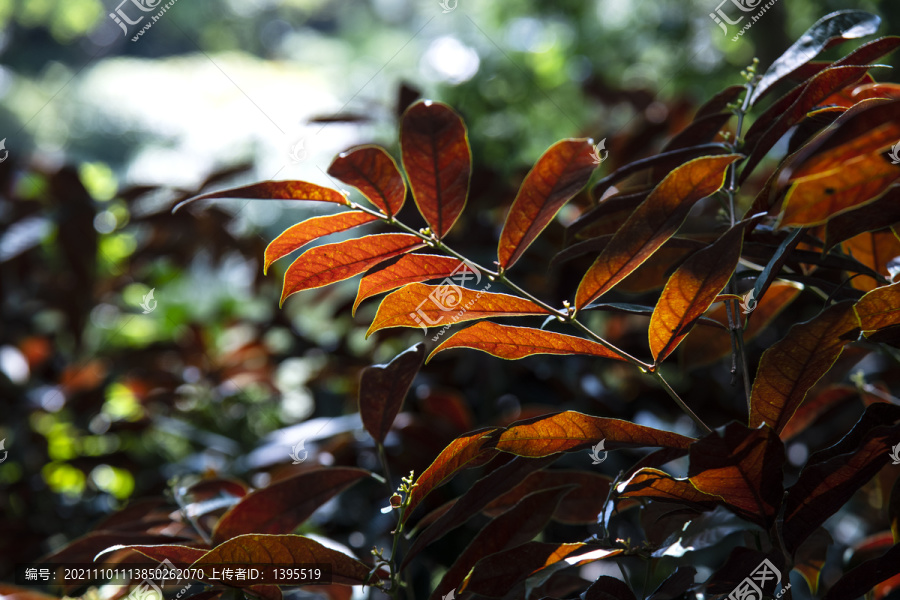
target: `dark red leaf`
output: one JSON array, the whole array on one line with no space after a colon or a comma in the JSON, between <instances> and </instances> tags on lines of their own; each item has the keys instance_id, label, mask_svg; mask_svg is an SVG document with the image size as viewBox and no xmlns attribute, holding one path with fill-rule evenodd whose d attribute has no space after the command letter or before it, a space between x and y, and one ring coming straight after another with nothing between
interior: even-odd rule
<instances>
[{"instance_id":1,"label":"dark red leaf","mask_svg":"<svg viewBox=\"0 0 900 600\"><path fill-rule=\"evenodd\" d=\"M340 154L332 163L327 171L329 175L357 188L363 195L389 217L398 213L403 206L406 196L406 184L395 161L383 148L376 146L364 146Z\"/></svg>"},{"instance_id":2,"label":"dark red leaf","mask_svg":"<svg viewBox=\"0 0 900 600\"><path fill-rule=\"evenodd\" d=\"M466 203L471 171L471 151L469 147L466 128L460 116L446 105L429 101L422 101L414 104L405 112L401 120L400 137L403 164L418 208L436 236L442 239L456 222Z\"/></svg>"},{"instance_id":3,"label":"dark red leaf","mask_svg":"<svg viewBox=\"0 0 900 600\"><path fill-rule=\"evenodd\" d=\"M360 414L365 428L379 444L383 442L392 425L394 420L400 409L414 379L425 359L425 344L419 343L398 355L388 364L370 366L363 370L361 375L359 397Z\"/></svg>"}]
</instances>

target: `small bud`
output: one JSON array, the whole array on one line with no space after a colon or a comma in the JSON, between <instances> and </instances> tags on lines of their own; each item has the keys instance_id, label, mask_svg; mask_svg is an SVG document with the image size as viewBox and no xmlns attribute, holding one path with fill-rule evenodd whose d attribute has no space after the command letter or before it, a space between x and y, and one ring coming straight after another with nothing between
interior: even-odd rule
<instances>
[{"instance_id":1,"label":"small bud","mask_svg":"<svg viewBox=\"0 0 900 600\"><path fill-rule=\"evenodd\" d=\"M402 502L402 497L398 494L393 494L390 499L390 503L393 508L398 508L401 506Z\"/></svg>"}]
</instances>

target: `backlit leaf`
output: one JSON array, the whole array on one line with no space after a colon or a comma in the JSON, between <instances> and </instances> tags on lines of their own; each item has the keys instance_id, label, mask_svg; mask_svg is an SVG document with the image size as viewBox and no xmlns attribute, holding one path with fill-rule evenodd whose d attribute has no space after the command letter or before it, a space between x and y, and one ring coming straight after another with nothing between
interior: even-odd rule
<instances>
[{"instance_id":1,"label":"backlit leaf","mask_svg":"<svg viewBox=\"0 0 900 600\"><path fill-rule=\"evenodd\" d=\"M890 275L887 266L892 259L900 255L900 238L895 228L885 231L869 232L858 235L842 243L841 246L845 253L849 254L861 263L887 279ZM885 283L883 280L876 280L868 275L852 278L850 283L854 288L865 291L870 291Z\"/></svg>"},{"instance_id":2,"label":"backlit leaf","mask_svg":"<svg viewBox=\"0 0 900 600\"><path fill-rule=\"evenodd\" d=\"M808 321L794 325L783 338L763 353L751 393L750 427L755 428L766 422L777 433L783 429L803 400L809 390L831 367L840 355L845 344L854 339L858 325L850 302L843 302L829 307Z\"/></svg>"},{"instance_id":3,"label":"backlit leaf","mask_svg":"<svg viewBox=\"0 0 900 600\"><path fill-rule=\"evenodd\" d=\"M583 593L583 600L637 600L635 595L627 583L619 579L606 575L602 575Z\"/></svg>"},{"instance_id":4,"label":"backlit leaf","mask_svg":"<svg viewBox=\"0 0 900 600\"><path fill-rule=\"evenodd\" d=\"M689 453L690 461L688 475L694 487L707 494L717 496L735 513L768 529L772 524L781 506L783 491L783 468L785 461L784 444L770 428L750 429L733 421L721 431L715 431L691 445Z\"/></svg>"},{"instance_id":5,"label":"backlit leaf","mask_svg":"<svg viewBox=\"0 0 900 600\"><path fill-rule=\"evenodd\" d=\"M446 256L425 254L408 254L401 257L387 266L366 275L361 280L353 308L354 315L360 303L364 300L375 295L402 287L410 283L416 283L451 276L462 264L458 259Z\"/></svg>"},{"instance_id":6,"label":"backlit leaf","mask_svg":"<svg viewBox=\"0 0 900 600\"><path fill-rule=\"evenodd\" d=\"M751 221L744 221L731 228L710 246L691 255L673 274L663 290L652 316L648 332L651 352L656 362L661 362L674 350L704 312L708 309L731 278L740 257L744 231Z\"/></svg>"},{"instance_id":7,"label":"backlit leaf","mask_svg":"<svg viewBox=\"0 0 900 600\"><path fill-rule=\"evenodd\" d=\"M858 81L864 77L869 67L865 66L845 66L826 69L811 79L797 96L793 103L785 109L778 107L778 113L774 115L765 114L758 119L747 133L748 144L755 139L752 151L743 166L739 180L743 183L753 170L784 134L806 117L809 111L834 92ZM777 119L761 133L761 128L770 122L772 116Z\"/></svg>"},{"instance_id":8,"label":"backlit leaf","mask_svg":"<svg viewBox=\"0 0 900 600\"><path fill-rule=\"evenodd\" d=\"M543 531L561 500L575 486L563 486L533 492L520 500L517 504L498 516L481 529L450 567L430 596L431 600L440 600L460 583L479 560L490 555L527 542Z\"/></svg>"},{"instance_id":9,"label":"backlit leaf","mask_svg":"<svg viewBox=\"0 0 900 600\"><path fill-rule=\"evenodd\" d=\"M875 199L900 178L900 168L885 160L880 152L855 157L830 170L795 179L786 195L782 214L779 221L780 227L795 226L808 226L822 224L834 215L841 213Z\"/></svg>"},{"instance_id":10,"label":"backlit leaf","mask_svg":"<svg viewBox=\"0 0 900 600\"><path fill-rule=\"evenodd\" d=\"M345 205L350 203L347 197L339 191L308 182L287 180L288 181L268 181L206 194L191 198L180 203L172 211L177 211L186 204L201 200L226 198L269 199L302 200L329 202Z\"/></svg>"},{"instance_id":11,"label":"backlit leaf","mask_svg":"<svg viewBox=\"0 0 900 600\"><path fill-rule=\"evenodd\" d=\"M900 324L900 282L891 285L877 288L867 293L855 304L854 309L863 333L867 336L876 331Z\"/></svg>"},{"instance_id":12,"label":"backlit leaf","mask_svg":"<svg viewBox=\"0 0 900 600\"><path fill-rule=\"evenodd\" d=\"M678 230L691 208L697 201L710 195L722 187L728 166L738 159L739 154L698 158L681 166L667 176L635 210L601 253L580 283L576 295L576 308L582 308L610 289L632 272L670 238Z\"/></svg>"},{"instance_id":13,"label":"backlit leaf","mask_svg":"<svg viewBox=\"0 0 900 600\"><path fill-rule=\"evenodd\" d=\"M715 507L718 502L718 498L700 491L692 484L688 478L675 478L659 469L646 468L638 471L626 482L619 484L616 495L620 498L650 498L654 500L680 503L706 510L710 510Z\"/></svg>"},{"instance_id":14,"label":"backlit leaf","mask_svg":"<svg viewBox=\"0 0 900 600\"><path fill-rule=\"evenodd\" d=\"M123 549L128 549L133 550L153 560L160 562L168 560L177 565L187 565L192 563L205 555L208 549L169 544L161 544L159 545L118 545L107 548L103 553L112 552Z\"/></svg>"},{"instance_id":15,"label":"backlit leaf","mask_svg":"<svg viewBox=\"0 0 900 600\"><path fill-rule=\"evenodd\" d=\"M418 236L399 233L373 235L315 247L305 252L294 261L285 273L281 304L291 295L300 291L325 286L354 276L391 257L409 252L425 245Z\"/></svg>"},{"instance_id":16,"label":"backlit leaf","mask_svg":"<svg viewBox=\"0 0 900 600\"><path fill-rule=\"evenodd\" d=\"M384 298L368 331L367 336L381 329L396 327L437 327L489 317L510 316L543 315L549 314L547 310L529 300L505 294L484 291L490 284L481 290L464 288L453 283L431 286L419 283L411 283L390 294Z\"/></svg>"},{"instance_id":17,"label":"backlit leaf","mask_svg":"<svg viewBox=\"0 0 900 600\"><path fill-rule=\"evenodd\" d=\"M853 39L870 35L876 31L881 21L881 17L859 10L844 10L830 13L817 21L769 67L755 88L750 103L755 104L770 87L795 70L801 65L811 60L836 39Z\"/></svg>"},{"instance_id":18,"label":"backlit leaf","mask_svg":"<svg viewBox=\"0 0 900 600\"><path fill-rule=\"evenodd\" d=\"M349 211L336 214L310 218L287 229L274 239L267 247L265 252L264 275L272 263L316 239L334 233L347 230L378 219L374 216L360 211Z\"/></svg>"},{"instance_id":19,"label":"backlit leaf","mask_svg":"<svg viewBox=\"0 0 900 600\"><path fill-rule=\"evenodd\" d=\"M416 486L410 494L408 507L404 514L404 522L423 499L434 489L440 486L451 478L462 469L472 465L476 460L486 455L492 455L496 452L491 443L499 430L495 428L486 428L460 436L451 442L416 480Z\"/></svg>"},{"instance_id":20,"label":"backlit leaf","mask_svg":"<svg viewBox=\"0 0 900 600\"><path fill-rule=\"evenodd\" d=\"M457 220L466 203L471 171L471 155L465 126L460 116L445 104L423 101L414 104L405 112L401 120L400 139L403 166L407 174L417 207L438 238L443 238Z\"/></svg>"},{"instance_id":21,"label":"backlit leaf","mask_svg":"<svg viewBox=\"0 0 900 600\"><path fill-rule=\"evenodd\" d=\"M332 467L311 470L289 478L272 483L245 496L219 520L213 532L213 542L218 543L246 533L279 534L291 532L305 521L324 503L361 479L371 476L369 472L361 469L342 467Z\"/></svg>"},{"instance_id":22,"label":"backlit leaf","mask_svg":"<svg viewBox=\"0 0 900 600\"><path fill-rule=\"evenodd\" d=\"M596 417L573 411L568 411L550 415L546 415L517 422L510 426L500 434L495 446L498 450L528 457L544 457L557 453L585 449L605 439L605 451L634 447L655 447L686 448L696 440L682 435L639 425L619 419Z\"/></svg>"},{"instance_id":23,"label":"backlit leaf","mask_svg":"<svg viewBox=\"0 0 900 600\"><path fill-rule=\"evenodd\" d=\"M432 351L426 362L430 361L435 354L453 348L472 348L508 360L514 360L538 354L551 354L562 355L583 354L620 360L624 360L620 355L600 344L586 339L532 328L500 325L492 322L480 322L454 334L443 342Z\"/></svg>"},{"instance_id":24,"label":"backlit leaf","mask_svg":"<svg viewBox=\"0 0 900 600\"><path fill-rule=\"evenodd\" d=\"M811 534L839 509L890 460L892 447L900 437L900 407L886 403L877 403L869 406L851 432L835 445L812 455L795 483L790 489L785 500L783 535L786 547L791 553Z\"/></svg>"},{"instance_id":25,"label":"backlit leaf","mask_svg":"<svg viewBox=\"0 0 900 600\"><path fill-rule=\"evenodd\" d=\"M220 568L224 565L231 565L260 568L269 565L286 565L307 566L314 563L331 564L333 584L360 585L369 581L369 567L354 558L325 546L309 538L297 535L269 535L249 534L232 538L216 547L192 564L195 569L207 565L214 565ZM243 581L231 580L229 584L236 587L245 587L253 585L252 580Z\"/></svg>"},{"instance_id":26,"label":"backlit leaf","mask_svg":"<svg viewBox=\"0 0 900 600\"><path fill-rule=\"evenodd\" d=\"M403 206L406 196L406 184L395 161L383 148L376 146L364 146L341 154L332 162L327 171L330 176L355 187L370 201L389 217L397 214Z\"/></svg>"},{"instance_id":27,"label":"backlit leaf","mask_svg":"<svg viewBox=\"0 0 900 600\"><path fill-rule=\"evenodd\" d=\"M782 439L786 441L805 431L808 426L828 411L859 400L859 391L854 387L843 385L836 385L827 387L813 396L808 396L803 402L779 434Z\"/></svg>"},{"instance_id":28,"label":"backlit leaf","mask_svg":"<svg viewBox=\"0 0 900 600\"><path fill-rule=\"evenodd\" d=\"M722 302L706 314L707 317L720 323L720 328L709 327L704 320L698 321L696 328L691 330L680 346L681 364L690 368L710 364L726 356L732 351L731 338L727 330L727 308ZM745 343L752 340L768 327L771 322L798 296L802 288L796 284L775 281L762 298L756 303L752 313L753 318L747 321L743 334ZM724 332L721 327L726 327Z\"/></svg>"},{"instance_id":29,"label":"backlit leaf","mask_svg":"<svg viewBox=\"0 0 900 600\"><path fill-rule=\"evenodd\" d=\"M585 186L597 165L593 156L593 147L588 141L581 139L571 139L558 142L549 148L538 160L525 178L509 211L501 234L498 248L499 264L502 269L508 269L514 265L533 241L547 226L562 206Z\"/></svg>"},{"instance_id":30,"label":"backlit leaf","mask_svg":"<svg viewBox=\"0 0 900 600\"><path fill-rule=\"evenodd\" d=\"M395 419L414 379L425 359L424 344L419 343L398 355L388 364L371 366L364 369L361 375L359 397L360 413L364 427L379 444L383 442Z\"/></svg>"},{"instance_id":31,"label":"backlit leaf","mask_svg":"<svg viewBox=\"0 0 900 600\"><path fill-rule=\"evenodd\" d=\"M818 595L819 581L822 569L825 565L829 548L834 545L834 541L826 529L820 527L798 548L795 556L794 569L799 572L807 583L813 596Z\"/></svg>"}]
</instances>

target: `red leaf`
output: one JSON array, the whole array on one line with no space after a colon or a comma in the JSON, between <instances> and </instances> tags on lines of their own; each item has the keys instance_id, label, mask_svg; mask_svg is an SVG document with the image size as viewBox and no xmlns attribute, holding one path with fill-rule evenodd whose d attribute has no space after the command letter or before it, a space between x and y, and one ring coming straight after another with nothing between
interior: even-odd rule
<instances>
[{"instance_id":1,"label":"red leaf","mask_svg":"<svg viewBox=\"0 0 900 600\"><path fill-rule=\"evenodd\" d=\"M396 233L374 235L318 246L306 251L292 263L285 274L281 304L291 295L300 291L325 286L354 276L391 257L408 252L424 246L421 238L413 235Z\"/></svg>"},{"instance_id":2,"label":"red leaf","mask_svg":"<svg viewBox=\"0 0 900 600\"><path fill-rule=\"evenodd\" d=\"M462 263L456 258L438 255L420 254L402 255L398 260L387 266L364 276L361 280L352 311L354 315L360 303L364 300L372 296L399 288L410 283L417 283L453 275Z\"/></svg>"},{"instance_id":3,"label":"red leaf","mask_svg":"<svg viewBox=\"0 0 900 600\"><path fill-rule=\"evenodd\" d=\"M570 139L558 142L549 148L538 160L524 180L510 209L500 236L498 251L500 268L505 270L513 266L533 241L547 226L562 206L578 193L587 183L597 164L594 158L592 145L583 139Z\"/></svg>"},{"instance_id":4,"label":"red leaf","mask_svg":"<svg viewBox=\"0 0 900 600\"><path fill-rule=\"evenodd\" d=\"M574 411L567 411L551 415L546 415L517 422L501 433L495 445L497 450L531 458L544 457L557 453L584 449L605 439L605 450L633 447L648 447L687 448L697 440L674 433L634 424L623 420L590 416Z\"/></svg>"},{"instance_id":5,"label":"red leaf","mask_svg":"<svg viewBox=\"0 0 900 600\"><path fill-rule=\"evenodd\" d=\"M889 189L879 198L860 207L833 217L826 223L825 244L826 250L837 244L848 240L863 233L877 231L885 227L900 224L900 186L894 186Z\"/></svg>"},{"instance_id":6,"label":"red leaf","mask_svg":"<svg viewBox=\"0 0 900 600\"><path fill-rule=\"evenodd\" d=\"M900 282L891 285L877 288L867 293L853 306L863 333L868 337L871 333L900 324Z\"/></svg>"},{"instance_id":7,"label":"red leaf","mask_svg":"<svg viewBox=\"0 0 900 600\"><path fill-rule=\"evenodd\" d=\"M336 214L310 218L287 229L272 241L265 250L264 275L272 263L316 239L334 233L347 230L378 219L374 216L363 212L349 211Z\"/></svg>"},{"instance_id":8,"label":"red leaf","mask_svg":"<svg viewBox=\"0 0 900 600\"><path fill-rule=\"evenodd\" d=\"M268 565L308 565L316 563L332 565L332 583L350 585L359 585L369 582L369 567L354 558L325 546L309 538L297 535L265 535L249 534L233 538L215 547L194 563L192 567L200 567L206 565L214 565L218 567L225 565L247 566L259 568ZM235 580L229 583L235 587L246 587L254 585L252 581L244 581Z\"/></svg>"},{"instance_id":9,"label":"red leaf","mask_svg":"<svg viewBox=\"0 0 900 600\"><path fill-rule=\"evenodd\" d=\"M846 241L841 244L842 249L858 261L886 278L890 276L887 266L890 260L900 255L900 236L896 230L892 229L884 231L869 232L858 235ZM852 278L850 283L855 288L868 292L885 283L881 280L877 281L869 275Z\"/></svg>"},{"instance_id":10,"label":"red leaf","mask_svg":"<svg viewBox=\"0 0 900 600\"><path fill-rule=\"evenodd\" d=\"M482 319L488 317L511 316L546 315L549 311L529 300L505 294L467 289L456 285L452 282L437 286L430 286L418 283L409 284L385 297L380 306L367 333L367 337L378 330L393 327L430 327L447 326L456 323Z\"/></svg>"},{"instance_id":11,"label":"red leaf","mask_svg":"<svg viewBox=\"0 0 900 600\"><path fill-rule=\"evenodd\" d=\"M875 476L889 461L893 446L900 434L900 407L886 403L877 403L869 406L852 431L836 444L811 456L796 482L790 489L785 500L783 538L788 551L793 552L805 539L849 501L855 492Z\"/></svg>"},{"instance_id":12,"label":"red leaf","mask_svg":"<svg viewBox=\"0 0 900 600\"><path fill-rule=\"evenodd\" d=\"M395 161L383 148L376 146L364 146L340 154L332 163L327 171L329 175L357 188L363 195L389 217L398 213L404 204L406 196L406 184Z\"/></svg>"},{"instance_id":13,"label":"red leaf","mask_svg":"<svg viewBox=\"0 0 900 600\"><path fill-rule=\"evenodd\" d=\"M783 429L803 400L811 387L828 371L840 355L845 344L854 338L858 325L850 301L831 306L809 321L794 325L782 339L763 353L751 393L750 428L756 428L765 422L777 433Z\"/></svg>"},{"instance_id":14,"label":"red leaf","mask_svg":"<svg viewBox=\"0 0 900 600\"><path fill-rule=\"evenodd\" d=\"M781 505L783 492L783 468L785 460L784 444L770 428L749 429L733 421L721 432L715 431L690 446L689 478L694 487L707 494L718 497L737 514L768 529L772 525Z\"/></svg>"},{"instance_id":15,"label":"red leaf","mask_svg":"<svg viewBox=\"0 0 900 600\"><path fill-rule=\"evenodd\" d=\"M408 507L404 514L404 523L419 503L434 489L446 482L462 469L466 468L485 456L495 454L496 450L492 446L491 442L496 436L497 428L486 428L458 437L445 448L425 471L416 480L416 485L410 494Z\"/></svg>"},{"instance_id":16,"label":"red leaf","mask_svg":"<svg viewBox=\"0 0 900 600\"><path fill-rule=\"evenodd\" d=\"M671 237L675 234L694 204L723 187L727 167L738 159L739 154L698 158L682 165L669 174L633 212L596 260L579 285L576 295L576 307L580 309L611 289L641 264Z\"/></svg>"},{"instance_id":17,"label":"red leaf","mask_svg":"<svg viewBox=\"0 0 900 600\"><path fill-rule=\"evenodd\" d=\"M735 225L710 246L693 254L671 276L662 293L651 318L648 332L651 352L657 364L671 354L701 316L712 304L730 279L740 258L744 231L752 221L747 220Z\"/></svg>"},{"instance_id":18,"label":"red leaf","mask_svg":"<svg viewBox=\"0 0 900 600\"><path fill-rule=\"evenodd\" d=\"M185 566L191 564L207 553L208 549L195 548L181 545L163 544L159 545L117 545L106 549L103 553L112 552L117 550L126 549L133 550L149 558L159 562L167 560L178 566Z\"/></svg>"},{"instance_id":19,"label":"red leaf","mask_svg":"<svg viewBox=\"0 0 900 600\"><path fill-rule=\"evenodd\" d=\"M472 348L508 360L514 360L538 354L552 354L563 355L582 354L624 360L620 355L598 343L578 337L530 328L499 325L492 322L480 322L451 336L433 350L426 361L430 361L435 354L451 348Z\"/></svg>"},{"instance_id":20,"label":"red leaf","mask_svg":"<svg viewBox=\"0 0 900 600\"><path fill-rule=\"evenodd\" d=\"M414 379L424 361L425 355L424 344L419 343L398 355L387 365L373 365L363 370L361 375L359 395L360 414L365 428L379 444L383 442L399 411Z\"/></svg>"},{"instance_id":21,"label":"red leaf","mask_svg":"<svg viewBox=\"0 0 900 600\"><path fill-rule=\"evenodd\" d=\"M471 151L469 147L466 129L461 117L446 105L429 101L414 103L404 114L401 121L400 138L403 165L410 183L417 207L437 237L442 239L458 219L466 203L471 172Z\"/></svg>"},{"instance_id":22,"label":"red leaf","mask_svg":"<svg viewBox=\"0 0 900 600\"><path fill-rule=\"evenodd\" d=\"M758 135L758 139L741 172L739 180L743 182L757 165L787 131L806 117L808 112L831 94L862 79L868 70L869 66L843 66L826 69L812 78L786 109L776 104L778 113L770 115L769 111L760 117L747 134L748 143ZM771 122L772 116L777 119L761 134L762 127Z\"/></svg>"},{"instance_id":23,"label":"red leaf","mask_svg":"<svg viewBox=\"0 0 900 600\"><path fill-rule=\"evenodd\" d=\"M272 199L303 200L329 202L345 205L351 204L346 196L339 191L308 182L287 180L288 181L268 181L206 194L188 199L178 204L173 210L173 213L185 205L200 200L224 198Z\"/></svg>"},{"instance_id":24,"label":"red leaf","mask_svg":"<svg viewBox=\"0 0 900 600\"><path fill-rule=\"evenodd\" d=\"M312 470L290 478L273 483L246 496L220 519L213 532L213 542L217 543L248 533L278 534L291 532L305 521L324 503L361 479L372 475L366 470L342 467L332 467Z\"/></svg>"},{"instance_id":25,"label":"red leaf","mask_svg":"<svg viewBox=\"0 0 900 600\"><path fill-rule=\"evenodd\" d=\"M718 498L705 493L697 489L691 482L689 478L675 478L660 470L649 468L638 470L627 482L618 485L617 498L650 498L654 500L682 503L705 511L713 508L719 503Z\"/></svg>"}]
</instances>

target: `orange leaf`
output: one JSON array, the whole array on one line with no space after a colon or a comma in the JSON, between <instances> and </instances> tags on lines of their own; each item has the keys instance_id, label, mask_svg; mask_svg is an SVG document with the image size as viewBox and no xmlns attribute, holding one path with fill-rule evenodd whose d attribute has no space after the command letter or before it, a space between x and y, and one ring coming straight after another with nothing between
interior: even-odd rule
<instances>
[{"instance_id":1,"label":"orange leaf","mask_svg":"<svg viewBox=\"0 0 900 600\"><path fill-rule=\"evenodd\" d=\"M363 370L360 379L359 402L361 419L365 428L379 444L383 443L400 409L414 379L424 361L425 356L423 344L419 343L398 355L386 365L373 365Z\"/></svg>"},{"instance_id":2,"label":"orange leaf","mask_svg":"<svg viewBox=\"0 0 900 600\"><path fill-rule=\"evenodd\" d=\"M537 458L585 448L605 439L605 450L631 447L662 447L684 449L697 440L689 437L635 424L624 420L596 417L573 411L567 411L551 415L547 415L521 421L509 426L499 437L496 444L498 450L526 457Z\"/></svg>"},{"instance_id":3,"label":"orange leaf","mask_svg":"<svg viewBox=\"0 0 900 600\"><path fill-rule=\"evenodd\" d=\"M408 507L404 514L404 522L412 513L416 506L433 490L447 481L462 469L480 463L475 461L487 454L492 456L496 451L490 442L495 437L496 428L485 428L459 437L454 440L445 448L425 471L416 480L416 485L410 494Z\"/></svg>"},{"instance_id":4,"label":"orange leaf","mask_svg":"<svg viewBox=\"0 0 900 600\"><path fill-rule=\"evenodd\" d=\"M327 173L343 182L355 187L370 201L389 217L398 213L404 204L407 190L405 182L394 159L383 148L376 146L364 146L340 154L329 167Z\"/></svg>"},{"instance_id":5,"label":"orange leaf","mask_svg":"<svg viewBox=\"0 0 900 600\"><path fill-rule=\"evenodd\" d=\"M514 360L538 354L552 354L563 355L582 354L624 360L621 356L598 343L577 337L525 327L504 326L491 322L480 322L453 335L434 349L429 356L426 363L437 353L452 348L464 347L479 350L503 359Z\"/></svg>"},{"instance_id":6,"label":"orange leaf","mask_svg":"<svg viewBox=\"0 0 900 600\"><path fill-rule=\"evenodd\" d=\"M675 349L697 320L711 305L728 282L737 265L741 252L744 231L750 220L737 224L726 232L712 245L691 255L671 276L662 293L651 318L648 332L651 351L656 363L662 362Z\"/></svg>"},{"instance_id":7,"label":"orange leaf","mask_svg":"<svg viewBox=\"0 0 900 600\"><path fill-rule=\"evenodd\" d=\"M881 194L893 183L900 178L900 168L887 161L878 150L870 154L853 157L830 170L795 179L786 195L783 209L779 222L779 227L816 225L824 223L831 217L876 199Z\"/></svg>"},{"instance_id":8,"label":"orange leaf","mask_svg":"<svg viewBox=\"0 0 900 600\"><path fill-rule=\"evenodd\" d=\"M514 265L533 241L547 226L562 206L585 186L597 165L594 158L592 145L583 139L561 140L549 148L538 160L525 178L509 211L501 234L498 249L499 263L502 269L508 269Z\"/></svg>"},{"instance_id":9,"label":"orange leaf","mask_svg":"<svg viewBox=\"0 0 900 600\"><path fill-rule=\"evenodd\" d=\"M900 324L900 282L891 285L877 288L867 293L855 304L854 309L863 333L867 336L875 331Z\"/></svg>"},{"instance_id":10,"label":"orange leaf","mask_svg":"<svg viewBox=\"0 0 900 600\"><path fill-rule=\"evenodd\" d=\"M756 428L765 422L777 433L783 429L803 400L809 390L831 367L841 354L844 344L854 339L858 324L850 302L843 302L831 306L809 321L794 325L782 339L763 353L751 393L750 428Z\"/></svg>"},{"instance_id":11,"label":"orange leaf","mask_svg":"<svg viewBox=\"0 0 900 600\"><path fill-rule=\"evenodd\" d=\"M576 296L576 308L582 308L610 289L632 272L670 238L674 235L695 203L720 189L724 183L727 167L741 157L733 154L729 155L697 158L679 167L667 176L634 211L610 241L579 284Z\"/></svg>"},{"instance_id":12,"label":"orange leaf","mask_svg":"<svg viewBox=\"0 0 900 600\"><path fill-rule=\"evenodd\" d=\"M306 566L316 563L331 565L333 583L351 585L361 585L369 580L369 567L354 558L325 546L309 538L297 535L267 535L249 534L232 538L217 546L190 566L197 568L207 565L215 566L230 565L259 568L269 565ZM237 587L245 587L254 585L252 580L245 581L233 580L228 584Z\"/></svg>"},{"instance_id":13,"label":"orange leaf","mask_svg":"<svg viewBox=\"0 0 900 600\"><path fill-rule=\"evenodd\" d=\"M784 445L775 432L768 428L750 429L736 422L732 422L722 431L715 431L690 446L690 463L688 475L693 486L702 492L719 497L728 507L741 517L761 525L767 529L771 526L780 508L783 494L783 467L785 460Z\"/></svg>"},{"instance_id":14,"label":"orange leaf","mask_svg":"<svg viewBox=\"0 0 900 600\"><path fill-rule=\"evenodd\" d=\"M860 234L841 244L842 249L858 261L885 277L890 277L887 265L890 260L900 255L900 237L895 229ZM883 284L883 281L875 281L870 275L862 275L852 279L850 283L854 288L868 292Z\"/></svg>"},{"instance_id":15,"label":"orange leaf","mask_svg":"<svg viewBox=\"0 0 900 600\"><path fill-rule=\"evenodd\" d=\"M178 204L173 210L173 213L185 205L200 200L224 198L272 199L303 200L329 202L345 205L351 204L346 196L339 191L304 181L287 180L285 181L269 181L197 196L186 200Z\"/></svg>"},{"instance_id":16,"label":"orange leaf","mask_svg":"<svg viewBox=\"0 0 900 600\"><path fill-rule=\"evenodd\" d=\"M830 171L854 158L881 152L891 147L900 136L900 123L889 120L860 131L848 125L843 132L841 125L847 121L843 119L824 132L816 140L817 144L821 142L825 148L809 157L805 158L805 152L798 156L799 165L790 165L790 179L795 180ZM854 119L847 117L851 126ZM851 136L844 142L841 138Z\"/></svg>"},{"instance_id":17,"label":"orange leaf","mask_svg":"<svg viewBox=\"0 0 900 600\"><path fill-rule=\"evenodd\" d=\"M681 503L697 507L705 510L714 508L717 503L718 498L702 492L695 487L688 478L675 478L659 469L645 468L638 471L627 481L619 485L617 491L617 498L649 498L660 501L667 501Z\"/></svg>"},{"instance_id":18,"label":"orange leaf","mask_svg":"<svg viewBox=\"0 0 900 600\"><path fill-rule=\"evenodd\" d=\"M465 126L460 116L446 105L429 101L420 101L409 107L401 118L400 137L403 165L410 183L417 207L438 238L443 238L457 220L466 204L471 172L471 155Z\"/></svg>"},{"instance_id":19,"label":"orange leaf","mask_svg":"<svg viewBox=\"0 0 900 600\"><path fill-rule=\"evenodd\" d=\"M290 532L307 520L322 504L363 478L369 476L369 472L360 469L343 467L318 468L271 484L245 496L218 521L212 535L214 544L248 533L274 534Z\"/></svg>"},{"instance_id":20,"label":"orange leaf","mask_svg":"<svg viewBox=\"0 0 900 600\"><path fill-rule=\"evenodd\" d=\"M378 234L315 247L305 252L293 262L285 274L281 303L291 295L299 291L325 286L352 277L389 258L425 246L420 237L407 234Z\"/></svg>"},{"instance_id":21,"label":"orange leaf","mask_svg":"<svg viewBox=\"0 0 900 600\"><path fill-rule=\"evenodd\" d=\"M732 350L730 335L727 330L727 307L722 303L714 307L706 316L722 324L725 330L707 325L699 320L697 328L691 330L680 346L680 357L683 365L687 367L695 367L707 365L729 354ZM771 323L797 296L802 290L801 286L792 282L774 281L753 309L753 318L748 321L743 333L744 341L747 342L753 339Z\"/></svg>"},{"instance_id":22,"label":"orange leaf","mask_svg":"<svg viewBox=\"0 0 900 600\"><path fill-rule=\"evenodd\" d=\"M265 252L264 275L272 263L316 239L334 233L350 229L378 219L374 216L360 211L349 211L336 214L310 218L289 228L283 232L268 245Z\"/></svg>"},{"instance_id":23,"label":"orange leaf","mask_svg":"<svg viewBox=\"0 0 900 600\"><path fill-rule=\"evenodd\" d=\"M446 326L455 323L476 320L488 317L540 315L549 314L547 310L529 300L505 294L474 290L457 286L449 279L443 285L431 286L419 283L409 284L385 297L380 306L366 335L368 336L381 329L396 327L427 327Z\"/></svg>"},{"instance_id":24,"label":"orange leaf","mask_svg":"<svg viewBox=\"0 0 900 600\"><path fill-rule=\"evenodd\" d=\"M417 283L454 275L464 263L455 258L446 256L423 254L408 254L401 257L387 266L364 276L361 280L352 311L354 315L360 303L364 300L375 295L402 287L411 283Z\"/></svg>"}]
</instances>

